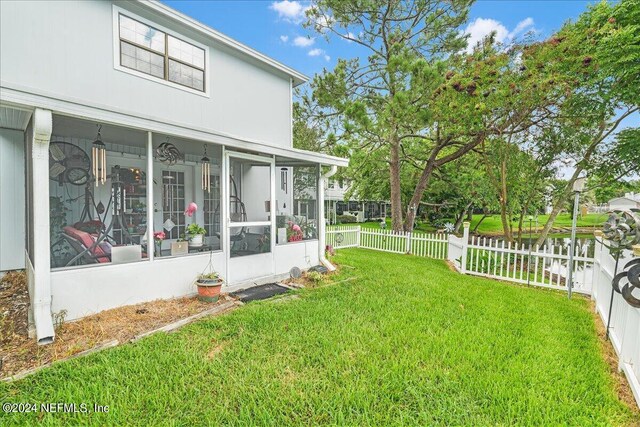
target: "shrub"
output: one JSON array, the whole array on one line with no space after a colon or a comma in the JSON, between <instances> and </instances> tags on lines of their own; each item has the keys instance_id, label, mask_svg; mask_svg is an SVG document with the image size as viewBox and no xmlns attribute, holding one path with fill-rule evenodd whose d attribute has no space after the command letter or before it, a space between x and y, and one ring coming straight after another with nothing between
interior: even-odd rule
<instances>
[{"instance_id":1,"label":"shrub","mask_svg":"<svg viewBox=\"0 0 640 427\"><path fill-rule=\"evenodd\" d=\"M318 286L324 283L325 279L324 275L321 273L317 271L309 271L306 276L309 281L314 285L312 286Z\"/></svg>"},{"instance_id":2,"label":"shrub","mask_svg":"<svg viewBox=\"0 0 640 427\"><path fill-rule=\"evenodd\" d=\"M338 216L337 217L337 222L340 223L355 223L357 222L357 218L355 216L351 215L340 215Z\"/></svg>"}]
</instances>

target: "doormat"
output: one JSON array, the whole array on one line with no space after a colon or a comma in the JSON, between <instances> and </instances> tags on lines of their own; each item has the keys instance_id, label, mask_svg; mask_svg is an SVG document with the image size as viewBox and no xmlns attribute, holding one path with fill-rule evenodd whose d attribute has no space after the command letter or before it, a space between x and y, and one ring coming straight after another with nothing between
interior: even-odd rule
<instances>
[{"instance_id":1,"label":"doormat","mask_svg":"<svg viewBox=\"0 0 640 427\"><path fill-rule=\"evenodd\" d=\"M258 300L262 300L270 298L276 295L282 294L288 292L290 289L275 283L266 284L235 292L229 294L239 299L243 302L247 303L246 302Z\"/></svg>"}]
</instances>

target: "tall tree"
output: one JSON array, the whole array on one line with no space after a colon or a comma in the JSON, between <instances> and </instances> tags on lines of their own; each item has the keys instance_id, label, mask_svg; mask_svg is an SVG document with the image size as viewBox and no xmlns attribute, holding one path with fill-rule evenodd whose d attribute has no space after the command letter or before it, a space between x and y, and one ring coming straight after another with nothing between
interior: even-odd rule
<instances>
[{"instance_id":1,"label":"tall tree","mask_svg":"<svg viewBox=\"0 0 640 427\"><path fill-rule=\"evenodd\" d=\"M571 95L561 107L557 120L562 132L573 145L566 154L574 159L574 171L554 201L552 211L536 244L542 244L560 211L571 194L573 183L584 171L592 171L607 164L633 163L637 148L637 131L630 129L616 136L626 118L639 112L640 103L640 0L623 0L616 4L600 3L593 6L574 23L569 23L540 48L549 52L548 65L574 81Z\"/></svg>"},{"instance_id":2,"label":"tall tree","mask_svg":"<svg viewBox=\"0 0 640 427\"><path fill-rule=\"evenodd\" d=\"M457 28L466 20L470 0L318 0L308 12L309 24L324 34L331 34L359 45L367 51L367 59L363 64L359 59L339 60L335 70L316 77L313 82L315 100L331 114L339 114L344 125L344 135L361 141L363 149L384 151L388 165L393 229L402 229L401 173L403 137L420 133L429 119L430 111L424 109L424 99L432 91L415 89L417 79L424 90L425 82L430 82L433 90L440 78L443 59L464 47L464 41Z\"/></svg>"}]
</instances>

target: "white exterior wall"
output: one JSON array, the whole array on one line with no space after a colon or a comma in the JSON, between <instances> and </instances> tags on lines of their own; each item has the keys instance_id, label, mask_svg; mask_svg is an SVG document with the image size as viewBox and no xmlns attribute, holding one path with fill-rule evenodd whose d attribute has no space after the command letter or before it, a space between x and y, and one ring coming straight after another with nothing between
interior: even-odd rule
<instances>
[{"instance_id":1,"label":"white exterior wall","mask_svg":"<svg viewBox=\"0 0 640 427\"><path fill-rule=\"evenodd\" d=\"M298 267L304 270L320 264L318 253L318 240L310 240L306 241L276 245L275 250L276 274L281 274L289 272L292 267Z\"/></svg>"},{"instance_id":2,"label":"white exterior wall","mask_svg":"<svg viewBox=\"0 0 640 427\"><path fill-rule=\"evenodd\" d=\"M332 180L333 188L330 188L328 182L325 191L325 200L329 200L344 201L345 195L349 187L345 182L341 187L338 180Z\"/></svg>"},{"instance_id":3,"label":"white exterior wall","mask_svg":"<svg viewBox=\"0 0 640 427\"><path fill-rule=\"evenodd\" d=\"M94 1L4 2L0 4L0 49L3 59L0 63L0 82L3 87L20 90L161 122L258 141L274 146L291 147L290 78L277 70L271 69L242 53L236 52L199 33L153 13L143 6L119 2L118 6L130 8L136 14L189 39L207 45L209 58L205 84L209 87L209 96L203 96L114 69L114 15L112 1Z\"/></svg>"},{"instance_id":4,"label":"white exterior wall","mask_svg":"<svg viewBox=\"0 0 640 427\"><path fill-rule=\"evenodd\" d=\"M25 258L24 254L25 244L25 188L24 133L20 131L0 128L0 271L4 271L25 268Z\"/></svg>"},{"instance_id":5,"label":"white exterior wall","mask_svg":"<svg viewBox=\"0 0 640 427\"><path fill-rule=\"evenodd\" d=\"M616 198L609 201L609 210L621 210L633 208L640 208L640 202L632 200L632 199L624 197L625 198Z\"/></svg>"},{"instance_id":6,"label":"white exterior wall","mask_svg":"<svg viewBox=\"0 0 640 427\"><path fill-rule=\"evenodd\" d=\"M73 320L108 309L159 299L180 297L195 294L197 290L194 284L198 274L205 270L209 261L209 253L170 258L157 258L152 262L146 261L124 264L93 265L82 268L51 271L52 314L67 310L66 319ZM226 278L225 255L221 252L213 252L213 267Z\"/></svg>"}]
</instances>

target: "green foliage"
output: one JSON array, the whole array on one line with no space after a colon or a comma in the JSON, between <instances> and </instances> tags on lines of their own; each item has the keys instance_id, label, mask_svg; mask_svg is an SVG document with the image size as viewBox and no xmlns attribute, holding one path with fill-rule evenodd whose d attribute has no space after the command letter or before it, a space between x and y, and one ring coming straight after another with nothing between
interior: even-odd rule
<instances>
[{"instance_id":1,"label":"green foliage","mask_svg":"<svg viewBox=\"0 0 640 427\"><path fill-rule=\"evenodd\" d=\"M355 223L357 222L357 218L353 215L339 215L336 217L336 221L339 223L345 224L348 223Z\"/></svg>"},{"instance_id":2,"label":"green foliage","mask_svg":"<svg viewBox=\"0 0 640 427\"><path fill-rule=\"evenodd\" d=\"M311 271L307 273L306 274L306 278L311 282L313 286L319 286L323 284L326 280L325 276L321 273L317 271Z\"/></svg>"},{"instance_id":3,"label":"green foliage","mask_svg":"<svg viewBox=\"0 0 640 427\"><path fill-rule=\"evenodd\" d=\"M203 235L206 234L206 229L196 223L192 223L187 226L185 230L186 234L190 236L201 234Z\"/></svg>"}]
</instances>

